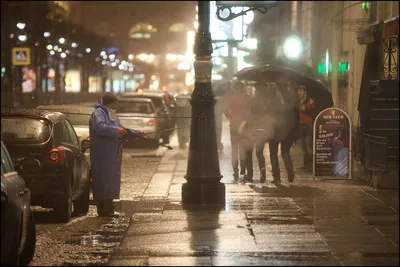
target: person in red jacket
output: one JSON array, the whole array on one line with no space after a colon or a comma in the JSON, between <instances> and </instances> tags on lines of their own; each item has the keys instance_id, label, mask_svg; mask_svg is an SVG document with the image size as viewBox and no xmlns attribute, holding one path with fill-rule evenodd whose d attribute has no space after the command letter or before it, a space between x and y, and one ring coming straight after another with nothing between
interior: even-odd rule
<instances>
[{"instance_id":1,"label":"person in red jacket","mask_svg":"<svg viewBox=\"0 0 400 267\"><path fill-rule=\"evenodd\" d=\"M297 92L299 99L299 114L300 134L300 138L302 142L303 149L304 155L304 168L311 170L312 161L313 155L313 120L315 109L315 104L314 100L309 97L307 93L307 89L305 85L301 85L297 87Z\"/></svg>"},{"instance_id":2,"label":"person in red jacket","mask_svg":"<svg viewBox=\"0 0 400 267\"><path fill-rule=\"evenodd\" d=\"M241 82L237 82L234 86L233 92L228 96L226 106L224 113L230 122L230 132L232 152L232 165L234 172L234 178L238 180L238 164L239 166L238 154L239 154L241 170L240 169L240 174L245 174L245 150L242 146L241 137L238 131L240 126L242 122L246 121L248 114L250 97L245 93L244 86Z\"/></svg>"}]
</instances>

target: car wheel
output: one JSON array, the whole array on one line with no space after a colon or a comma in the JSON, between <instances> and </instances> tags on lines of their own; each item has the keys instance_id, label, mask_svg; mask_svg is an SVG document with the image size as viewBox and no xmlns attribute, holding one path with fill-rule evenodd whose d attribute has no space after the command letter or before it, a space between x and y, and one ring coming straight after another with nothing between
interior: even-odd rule
<instances>
[{"instance_id":1,"label":"car wheel","mask_svg":"<svg viewBox=\"0 0 400 267\"><path fill-rule=\"evenodd\" d=\"M85 215L88 213L89 209L89 202L90 188L89 183L90 182L86 183L84 190L82 194L79 198L74 201L74 212L81 215Z\"/></svg>"},{"instance_id":2,"label":"car wheel","mask_svg":"<svg viewBox=\"0 0 400 267\"><path fill-rule=\"evenodd\" d=\"M32 260L34 256L35 249L36 243L36 230L32 212L30 212L27 233L27 237L26 241L25 246L20 256L20 263L24 266L28 265Z\"/></svg>"},{"instance_id":3,"label":"car wheel","mask_svg":"<svg viewBox=\"0 0 400 267\"><path fill-rule=\"evenodd\" d=\"M54 209L56 216L57 219L62 222L68 222L70 219L72 215L73 204L72 197L72 189L71 184L69 181L68 184L67 194L63 195L61 200L57 206Z\"/></svg>"}]
</instances>

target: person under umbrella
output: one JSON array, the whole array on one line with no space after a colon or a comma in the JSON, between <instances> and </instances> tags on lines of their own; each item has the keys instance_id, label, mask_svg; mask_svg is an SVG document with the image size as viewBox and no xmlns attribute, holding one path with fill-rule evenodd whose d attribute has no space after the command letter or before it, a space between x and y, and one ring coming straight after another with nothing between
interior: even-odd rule
<instances>
[{"instance_id":1,"label":"person under umbrella","mask_svg":"<svg viewBox=\"0 0 400 267\"><path fill-rule=\"evenodd\" d=\"M300 133L300 137L304 154L304 164L303 168L308 169L306 170L311 170L312 161L313 157L313 121L316 116L316 105L313 99L308 96L307 91L307 87L303 85L299 85L296 89L297 89L297 93L299 98L299 115Z\"/></svg>"},{"instance_id":2,"label":"person under umbrella","mask_svg":"<svg viewBox=\"0 0 400 267\"><path fill-rule=\"evenodd\" d=\"M116 114L116 110L118 106L118 97L112 93L107 92L95 105L95 110L92 114L89 121L90 143L90 156L92 179L92 184L93 196L97 206L98 215L108 217L114 215L113 199L119 199L121 180L121 165L122 155L121 146L122 138L128 133L121 124ZM145 135L144 132L137 130L130 130L137 135Z\"/></svg>"}]
</instances>

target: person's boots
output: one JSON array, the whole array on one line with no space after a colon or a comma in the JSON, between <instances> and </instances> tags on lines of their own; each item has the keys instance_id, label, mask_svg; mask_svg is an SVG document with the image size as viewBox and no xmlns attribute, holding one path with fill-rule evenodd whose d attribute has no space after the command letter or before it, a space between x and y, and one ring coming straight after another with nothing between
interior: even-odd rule
<instances>
[{"instance_id":1,"label":"person's boots","mask_svg":"<svg viewBox=\"0 0 400 267\"><path fill-rule=\"evenodd\" d=\"M103 217L105 214L104 200L98 200L96 204L97 208L97 212L98 216Z\"/></svg>"},{"instance_id":2,"label":"person's boots","mask_svg":"<svg viewBox=\"0 0 400 267\"><path fill-rule=\"evenodd\" d=\"M290 155L291 154L286 154L288 155L282 155L282 156L286 170L287 170L288 180L289 182L293 182L294 178L294 173L292 159Z\"/></svg>"},{"instance_id":3,"label":"person's boots","mask_svg":"<svg viewBox=\"0 0 400 267\"><path fill-rule=\"evenodd\" d=\"M260 182L263 183L266 181L266 169L264 168L263 167L260 171Z\"/></svg>"},{"instance_id":4,"label":"person's boots","mask_svg":"<svg viewBox=\"0 0 400 267\"><path fill-rule=\"evenodd\" d=\"M240 171L240 175L245 175L245 167L241 167Z\"/></svg>"},{"instance_id":5,"label":"person's boots","mask_svg":"<svg viewBox=\"0 0 400 267\"><path fill-rule=\"evenodd\" d=\"M253 182L253 172L252 170L248 170L247 174L244 176L244 179L249 182Z\"/></svg>"}]
</instances>

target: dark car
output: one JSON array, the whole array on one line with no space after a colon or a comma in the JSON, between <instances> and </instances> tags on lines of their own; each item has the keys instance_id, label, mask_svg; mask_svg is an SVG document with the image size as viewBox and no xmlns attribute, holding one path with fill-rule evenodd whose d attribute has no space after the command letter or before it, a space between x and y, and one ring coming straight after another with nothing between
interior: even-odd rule
<instances>
[{"instance_id":1,"label":"dark car","mask_svg":"<svg viewBox=\"0 0 400 267\"><path fill-rule=\"evenodd\" d=\"M166 103L165 98L165 93L163 92L147 90L143 90L139 92L131 92L123 94L119 99L121 102L125 99L140 98L146 98L152 100L156 110L157 119L158 117L160 121L159 127L160 125L161 138L163 139L163 143L169 143L169 138L173 131L175 123L171 108L171 106Z\"/></svg>"},{"instance_id":2,"label":"dark car","mask_svg":"<svg viewBox=\"0 0 400 267\"><path fill-rule=\"evenodd\" d=\"M73 127L63 113L36 109L1 109L2 138L7 147L15 166L27 185L32 195L32 205L39 205L46 208L53 208L57 218L63 222L69 221L73 210L79 214L84 214L88 213L90 184L89 179L89 163L84 153L90 144L88 140L83 140L81 146ZM20 169L20 162L25 160L38 161L41 165L38 170Z\"/></svg>"},{"instance_id":3,"label":"dark car","mask_svg":"<svg viewBox=\"0 0 400 267\"><path fill-rule=\"evenodd\" d=\"M26 265L30 263L34 255L36 243L36 231L32 213L30 206L31 198L30 192L27 188L24 181L15 170L10 156L3 142L1 142L1 265L15 266L18 265ZM27 170L32 169L38 169L40 165L37 161L24 160L20 162L20 168Z\"/></svg>"}]
</instances>

